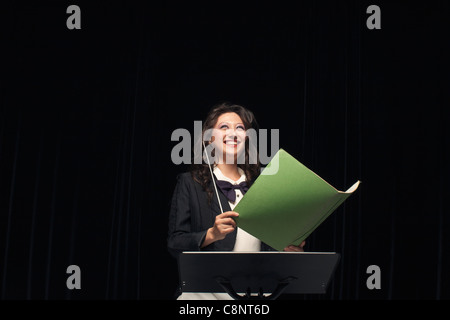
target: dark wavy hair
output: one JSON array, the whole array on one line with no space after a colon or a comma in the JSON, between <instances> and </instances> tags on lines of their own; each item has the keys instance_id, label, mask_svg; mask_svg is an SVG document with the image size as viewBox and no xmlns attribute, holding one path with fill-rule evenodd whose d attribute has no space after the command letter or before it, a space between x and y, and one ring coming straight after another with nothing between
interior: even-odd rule
<instances>
[{"instance_id":1,"label":"dark wavy hair","mask_svg":"<svg viewBox=\"0 0 450 320\"><path fill-rule=\"evenodd\" d=\"M222 114L232 112L237 114L242 120L246 130L252 128L257 131L259 127L253 113L253 112L242 106L226 102L222 102L212 107L208 113L202 127L202 138L203 138L205 131L213 128ZM213 191L209 186L211 181L211 174L207 163L203 159L200 164L192 162L191 173L194 180L200 184L207 193L209 202L211 202ZM250 164L249 157L249 143L248 138L246 138L245 145L245 163L237 165L242 169L245 174L247 184L250 188L251 185L261 172L261 166L258 154L256 164ZM204 151L203 144L201 147L203 156ZM207 146L210 143L205 141Z\"/></svg>"}]
</instances>

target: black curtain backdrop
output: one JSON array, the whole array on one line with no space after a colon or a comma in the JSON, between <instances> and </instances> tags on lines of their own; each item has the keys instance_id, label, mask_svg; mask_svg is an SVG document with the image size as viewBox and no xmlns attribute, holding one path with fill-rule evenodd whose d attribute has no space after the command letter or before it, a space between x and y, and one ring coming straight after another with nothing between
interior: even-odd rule
<instances>
[{"instance_id":1,"label":"black curtain backdrop","mask_svg":"<svg viewBox=\"0 0 450 320\"><path fill-rule=\"evenodd\" d=\"M261 128L280 130L280 146L341 191L362 180L359 190L307 239L307 251L338 251L342 257L327 294L294 297L302 299L450 299L449 184L449 87L449 1L307 1L237 3L218 1L199 3L188 1L113 2L109 1L5 1L0 8L1 71L0 119L0 299L172 299L178 282L177 263L166 250L168 212L177 174L189 168L172 164L170 151L178 143L171 141L171 132L180 127L193 132L194 120L203 120L210 106L225 99L253 109ZM67 8L72 3L81 8L81 30L66 29ZM381 30L368 30L366 8L373 3L381 8ZM81 290L66 289L67 267L74 264L81 268ZM377 264L381 270L381 290L368 290L366 267Z\"/></svg>"}]
</instances>

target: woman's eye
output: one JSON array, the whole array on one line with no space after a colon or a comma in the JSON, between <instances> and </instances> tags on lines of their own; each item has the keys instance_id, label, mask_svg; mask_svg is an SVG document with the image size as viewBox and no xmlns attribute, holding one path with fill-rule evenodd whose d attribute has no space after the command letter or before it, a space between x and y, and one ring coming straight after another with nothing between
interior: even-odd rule
<instances>
[{"instance_id":1,"label":"woman's eye","mask_svg":"<svg viewBox=\"0 0 450 320\"><path fill-rule=\"evenodd\" d=\"M223 129L228 130L229 128L229 126L225 124L224 124L220 126L219 125L219 129ZM240 125L236 127L236 130L242 131L246 131L245 130L244 126Z\"/></svg>"}]
</instances>

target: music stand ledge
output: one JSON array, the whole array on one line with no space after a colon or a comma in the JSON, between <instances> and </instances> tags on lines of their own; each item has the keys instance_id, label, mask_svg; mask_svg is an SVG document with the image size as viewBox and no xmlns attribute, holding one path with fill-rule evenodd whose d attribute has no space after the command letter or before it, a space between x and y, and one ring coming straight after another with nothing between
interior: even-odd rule
<instances>
[{"instance_id":1,"label":"music stand ledge","mask_svg":"<svg viewBox=\"0 0 450 320\"><path fill-rule=\"evenodd\" d=\"M281 293L300 294L325 294L341 256L334 252L218 252L196 252L183 252L179 258L179 270L182 292L212 292L216 293L225 292L237 300L252 299L276 299Z\"/></svg>"}]
</instances>

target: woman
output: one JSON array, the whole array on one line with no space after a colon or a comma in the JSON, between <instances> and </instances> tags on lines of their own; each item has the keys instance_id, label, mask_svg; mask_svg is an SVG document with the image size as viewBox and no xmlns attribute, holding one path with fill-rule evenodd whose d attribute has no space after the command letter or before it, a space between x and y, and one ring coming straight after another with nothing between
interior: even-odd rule
<instances>
[{"instance_id":1,"label":"woman","mask_svg":"<svg viewBox=\"0 0 450 320\"><path fill-rule=\"evenodd\" d=\"M252 112L244 107L228 103L222 103L212 108L203 124L202 138L207 130L212 133L210 141L205 142L206 146L212 145L213 149L211 161L212 168L216 181L212 181L211 173L207 162L193 165L191 171L178 175L178 180L172 200L169 221L168 249L176 258L182 251L197 251L201 250L220 251L260 251L275 250L243 230L237 227L233 217L239 216L237 212L232 211L258 176L261 169L259 161L255 164L251 164L249 160L249 143L245 133L251 128L258 130L257 122ZM183 294L180 298L209 299L231 298L226 294ZM304 242L299 246L288 246L284 251L303 251ZM220 204L217 199L213 183L216 183Z\"/></svg>"}]
</instances>

